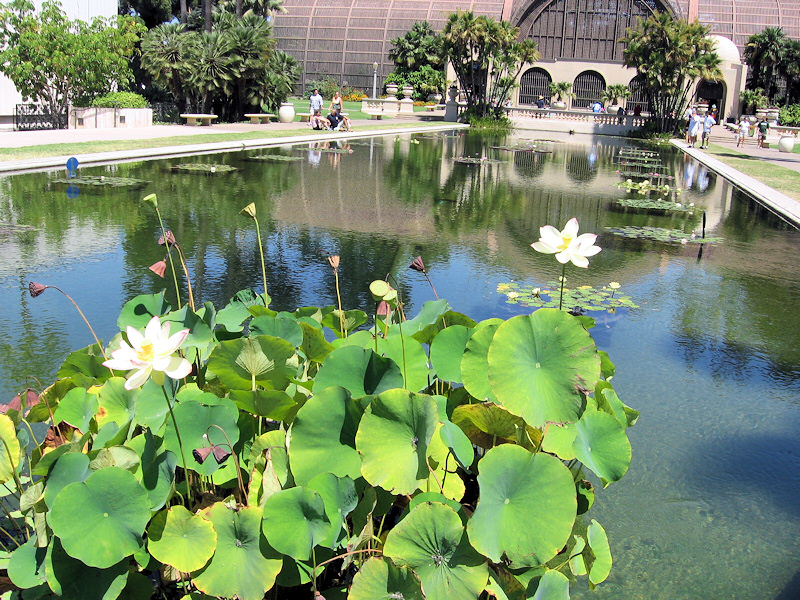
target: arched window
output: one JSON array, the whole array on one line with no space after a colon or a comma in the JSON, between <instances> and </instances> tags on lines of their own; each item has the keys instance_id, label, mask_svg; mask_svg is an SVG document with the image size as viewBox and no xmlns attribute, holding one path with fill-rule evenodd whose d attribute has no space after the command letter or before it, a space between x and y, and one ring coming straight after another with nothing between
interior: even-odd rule
<instances>
[{"instance_id":1,"label":"arched window","mask_svg":"<svg viewBox=\"0 0 800 600\"><path fill-rule=\"evenodd\" d=\"M605 88L605 80L600 74L595 71L584 71L576 77L573 83L572 91L575 95L572 104L572 108L585 108L589 106L594 102L599 100L601 94Z\"/></svg>"},{"instance_id":2,"label":"arched window","mask_svg":"<svg viewBox=\"0 0 800 600\"><path fill-rule=\"evenodd\" d=\"M521 76L520 81L519 104L535 104L541 95L549 105L550 98L549 85L552 81L552 76L545 70L539 67L535 67L528 70Z\"/></svg>"},{"instance_id":3,"label":"arched window","mask_svg":"<svg viewBox=\"0 0 800 600\"><path fill-rule=\"evenodd\" d=\"M626 106L627 110L633 112L638 105L640 111L643 111L651 112L651 107L643 86L643 79L640 75L636 75L629 83L628 86L631 91L631 96L627 99Z\"/></svg>"},{"instance_id":4,"label":"arched window","mask_svg":"<svg viewBox=\"0 0 800 600\"><path fill-rule=\"evenodd\" d=\"M696 97L698 101L704 101L708 103L709 109L716 104L718 118L724 114L724 101L725 99L724 86L722 82L718 82L702 80L697 88Z\"/></svg>"}]
</instances>

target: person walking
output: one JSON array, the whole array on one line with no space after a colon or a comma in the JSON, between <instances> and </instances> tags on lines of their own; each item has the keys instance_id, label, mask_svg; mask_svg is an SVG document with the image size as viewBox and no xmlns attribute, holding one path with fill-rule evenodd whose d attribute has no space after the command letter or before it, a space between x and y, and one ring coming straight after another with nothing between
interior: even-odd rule
<instances>
[{"instance_id":1,"label":"person walking","mask_svg":"<svg viewBox=\"0 0 800 600\"><path fill-rule=\"evenodd\" d=\"M701 144L701 148L708 149L709 140L712 127L716 124L716 120L713 115L710 113L708 113L703 121L703 130Z\"/></svg>"},{"instance_id":2,"label":"person walking","mask_svg":"<svg viewBox=\"0 0 800 600\"><path fill-rule=\"evenodd\" d=\"M701 133L703 128L703 117L693 109L689 126L689 147L695 147L698 137Z\"/></svg>"},{"instance_id":3,"label":"person walking","mask_svg":"<svg viewBox=\"0 0 800 600\"><path fill-rule=\"evenodd\" d=\"M738 125L736 145L737 147L745 145L746 138L749 134L750 130L750 124L748 119L741 118Z\"/></svg>"},{"instance_id":4,"label":"person walking","mask_svg":"<svg viewBox=\"0 0 800 600\"><path fill-rule=\"evenodd\" d=\"M319 94L319 90L315 88L312 94L309 99L309 104L310 112L312 116L321 116L322 109L324 101L322 96Z\"/></svg>"},{"instance_id":5,"label":"person walking","mask_svg":"<svg viewBox=\"0 0 800 600\"><path fill-rule=\"evenodd\" d=\"M768 121L763 116L757 125L758 135L757 148L763 148L770 126Z\"/></svg>"}]
</instances>

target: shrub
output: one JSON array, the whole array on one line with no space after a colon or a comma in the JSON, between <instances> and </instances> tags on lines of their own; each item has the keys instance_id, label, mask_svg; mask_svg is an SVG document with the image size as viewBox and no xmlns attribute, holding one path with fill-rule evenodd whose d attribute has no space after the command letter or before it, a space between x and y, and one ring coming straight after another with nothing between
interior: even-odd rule
<instances>
[{"instance_id":1,"label":"shrub","mask_svg":"<svg viewBox=\"0 0 800 600\"><path fill-rule=\"evenodd\" d=\"M368 97L366 93L362 90L355 90L352 92L347 94L343 94L342 97L344 101L351 101L360 102L364 98Z\"/></svg>"},{"instance_id":2,"label":"shrub","mask_svg":"<svg viewBox=\"0 0 800 600\"><path fill-rule=\"evenodd\" d=\"M115 108L148 108L149 104L145 98L139 94L132 92L111 92L92 101L91 106L96 107Z\"/></svg>"},{"instance_id":3,"label":"shrub","mask_svg":"<svg viewBox=\"0 0 800 600\"><path fill-rule=\"evenodd\" d=\"M393 71L385 80L384 84L395 83L401 88L405 85L411 85L414 89L412 99L422 101L427 100L428 95L442 92L445 86L445 77L443 72L434 69L427 64L418 70L409 72L398 70Z\"/></svg>"},{"instance_id":4,"label":"shrub","mask_svg":"<svg viewBox=\"0 0 800 600\"><path fill-rule=\"evenodd\" d=\"M780 108L779 120L780 125L796 127L800 125L800 104L793 104L786 107Z\"/></svg>"}]
</instances>

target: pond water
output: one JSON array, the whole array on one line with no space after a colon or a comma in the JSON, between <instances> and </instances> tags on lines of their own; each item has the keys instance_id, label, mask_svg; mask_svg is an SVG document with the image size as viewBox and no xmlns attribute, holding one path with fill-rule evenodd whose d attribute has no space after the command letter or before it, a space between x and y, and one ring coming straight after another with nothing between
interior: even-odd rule
<instances>
[{"instance_id":1,"label":"pond water","mask_svg":"<svg viewBox=\"0 0 800 600\"><path fill-rule=\"evenodd\" d=\"M639 308L596 314L595 339L618 366L614 386L624 401L643 414L632 430L633 463L625 479L602 492L591 513L608 531L615 563L610 579L593 594L574 585L572 597L610 599L786 599L800 597L800 329L797 316L800 234L689 158L669 150L660 150L660 159L682 188L680 202L697 206L692 217L654 216L608 210L616 198L635 197L612 185L625 179L618 158L627 141L567 138L538 146L539 153L496 150L491 145L514 145L532 132L503 139L454 132L443 135L394 136L357 140L342 148L292 147L80 169L80 175L138 178L152 182L141 189L92 193L83 185L73 200L54 179L65 177L65 171L9 177L0 180L0 222L28 225L36 229L16 232L0 226L0 396L4 403L25 386L49 383L66 354L93 341L70 302L53 289L33 300L26 291L29 280L61 287L79 303L101 338L112 338L121 304L134 296L170 287L147 269L164 255L154 210L140 198L155 191L167 227L173 231L188 257L196 298L223 306L234 292L250 286L261 292L261 267L252 222L238 211L255 201L266 246L269 291L276 309L335 303L336 293L327 254L339 253L343 305L369 310L368 282L393 274L411 315L433 295L423 276L406 267L421 254L439 294L471 318L508 317L530 311L496 291L501 283L544 286L561 275L560 264L530 248L545 223L560 227L576 216L583 231L595 232L603 249L587 270L567 267L567 285L602 287L615 280ZM716 245L684 244L623 238L606 229L634 225L700 230L702 208L706 211L706 234L725 239ZM233 174L173 173L174 164L201 162L236 166ZM301 159L284 162L247 161L260 154L280 154ZM459 165L452 159L465 156L497 158L477 165Z\"/></svg>"}]
</instances>

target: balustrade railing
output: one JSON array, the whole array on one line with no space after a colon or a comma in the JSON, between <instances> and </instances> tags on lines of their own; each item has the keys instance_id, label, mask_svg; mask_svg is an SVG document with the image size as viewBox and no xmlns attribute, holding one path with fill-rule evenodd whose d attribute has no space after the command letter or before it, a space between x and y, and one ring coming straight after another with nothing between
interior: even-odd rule
<instances>
[{"instance_id":1,"label":"balustrade railing","mask_svg":"<svg viewBox=\"0 0 800 600\"><path fill-rule=\"evenodd\" d=\"M510 118L545 119L563 121L579 121L607 125L620 125L628 127L642 127L651 117L642 115L618 115L614 113L596 113L585 110L561 110L549 108L541 109L515 106L506 108L506 113Z\"/></svg>"}]
</instances>

